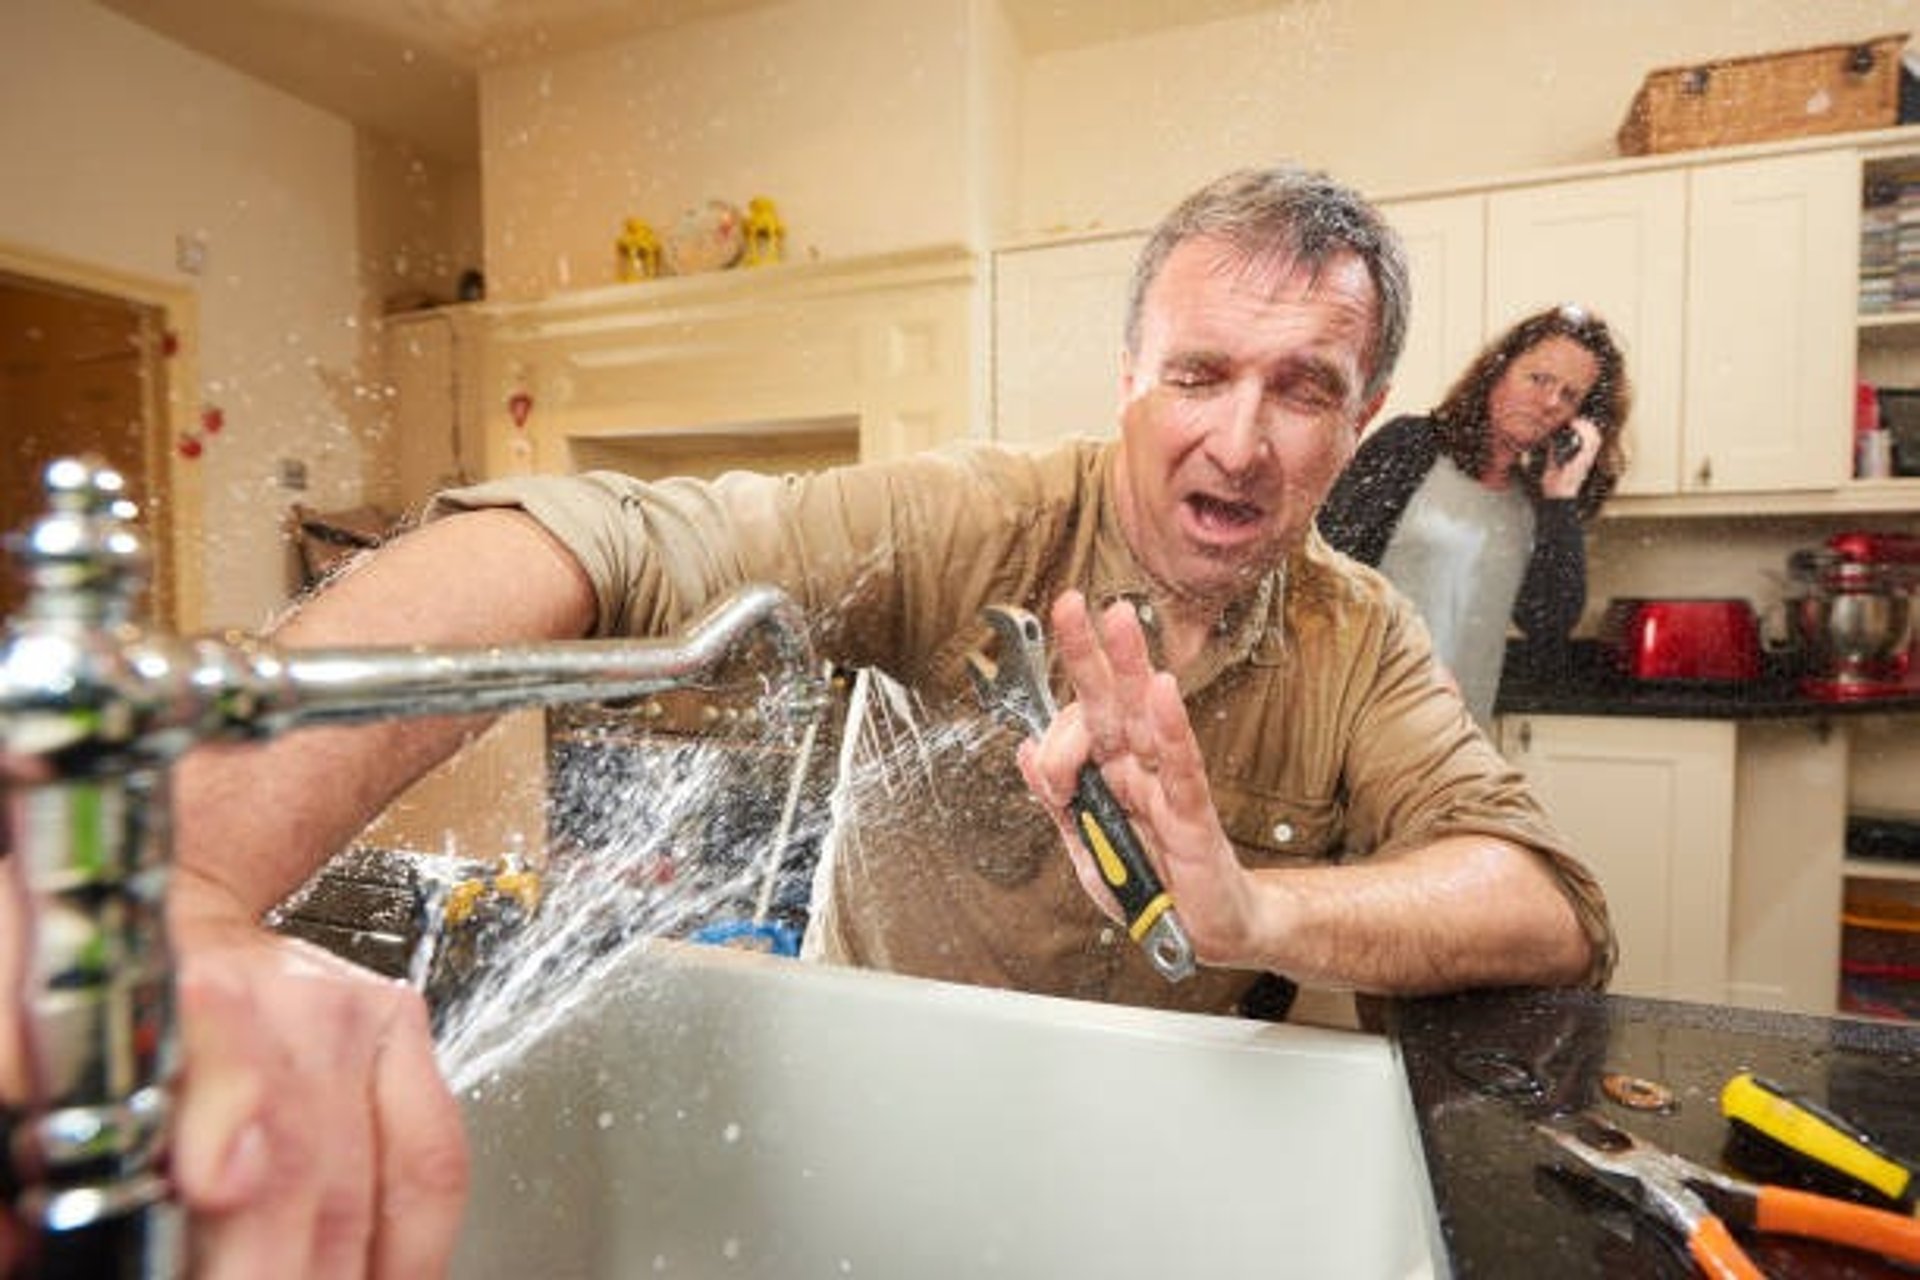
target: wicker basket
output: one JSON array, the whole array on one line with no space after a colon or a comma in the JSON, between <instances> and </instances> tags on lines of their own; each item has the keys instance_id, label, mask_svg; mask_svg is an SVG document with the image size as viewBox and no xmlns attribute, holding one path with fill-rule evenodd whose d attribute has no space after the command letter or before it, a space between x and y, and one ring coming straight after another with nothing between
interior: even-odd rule
<instances>
[{"instance_id":1,"label":"wicker basket","mask_svg":"<svg viewBox=\"0 0 1920 1280\"><path fill-rule=\"evenodd\" d=\"M1659 69L1647 75L1615 137L1622 155L1645 155L1740 143L1890 127L1897 122L1901 52L1909 36L1901 32L1855 44L1839 44Z\"/></svg>"}]
</instances>

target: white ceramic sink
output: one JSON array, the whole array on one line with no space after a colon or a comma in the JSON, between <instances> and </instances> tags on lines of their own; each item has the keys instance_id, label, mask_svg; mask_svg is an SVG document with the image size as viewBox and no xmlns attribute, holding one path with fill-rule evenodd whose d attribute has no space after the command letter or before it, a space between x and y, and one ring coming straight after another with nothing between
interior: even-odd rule
<instances>
[{"instance_id":1,"label":"white ceramic sink","mask_svg":"<svg viewBox=\"0 0 1920 1280\"><path fill-rule=\"evenodd\" d=\"M978 989L686 944L653 944L579 1014L464 1098L475 1159L475 1186L455 1267L457 1277L879 1277L902 1280L948 1277L1417 1277L1447 1273L1399 1060L1387 1040L1356 1033L1162 1013Z\"/></svg>"}]
</instances>

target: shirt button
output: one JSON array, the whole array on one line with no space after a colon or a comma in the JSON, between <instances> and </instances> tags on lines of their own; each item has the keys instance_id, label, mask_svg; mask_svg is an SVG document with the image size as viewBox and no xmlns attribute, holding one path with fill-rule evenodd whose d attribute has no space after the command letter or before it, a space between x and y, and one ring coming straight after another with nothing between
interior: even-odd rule
<instances>
[{"instance_id":1,"label":"shirt button","mask_svg":"<svg viewBox=\"0 0 1920 1280\"><path fill-rule=\"evenodd\" d=\"M1104 946L1111 946L1115 942L1116 932L1111 925L1101 927L1098 937L1099 945Z\"/></svg>"},{"instance_id":2,"label":"shirt button","mask_svg":"<svg viewBox=\"0 0 1920 1280\"><path fill-rule=\"evenodd\" d=\"M1275 824L1272 830L1272 836L1276 843L1286 844L1291 842L1295 834L1294 828L1291 823L1283 820Z\"/></svg>"}]
</instances>

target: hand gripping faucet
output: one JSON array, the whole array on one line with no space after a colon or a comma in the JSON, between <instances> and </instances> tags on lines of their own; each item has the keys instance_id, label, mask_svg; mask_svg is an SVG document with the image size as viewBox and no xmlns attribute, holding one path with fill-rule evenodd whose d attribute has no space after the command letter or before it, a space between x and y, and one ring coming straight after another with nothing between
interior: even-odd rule
<instances>
[{"instance_id":1,"label":"hand gripping faucet","mask_svg":"<svg viewBox=\"0 0 1920 1280\"><path fill-rule=\"evenodd\" d=\"M133 612L146 578L146 557L120 475L98 463L64 458L45 469L49 512L12 543L29 594L0 643L0 1001L0 1187L28 1236L27 1275L96 1277L173 1276L184 1271L184 1227L168 1193L164 1161L176 1043L163 903L170 861L169 765L197 743L262 738L311 725L484 712L640 697L708 676L734 655L750 631L764 632L782 677L774 690L799 721L818 713L826 697L802 617L791 599L772 587L749 586L718 602L677 640L585 640L513 647L277 650L268 645L166 636L142 630Z\"/></svg>"}]
</instances>

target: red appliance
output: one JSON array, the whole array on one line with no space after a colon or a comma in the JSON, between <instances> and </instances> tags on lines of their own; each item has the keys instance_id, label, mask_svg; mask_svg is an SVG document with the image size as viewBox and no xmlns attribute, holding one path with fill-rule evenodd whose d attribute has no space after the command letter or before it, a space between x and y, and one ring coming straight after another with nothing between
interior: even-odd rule
<instances>
[{"instance_id":1,"label":"red appliance","mask_svg":"<svg viewBox=\"0 0 1920 1280\"><path fill-rule=\"evenodd\" d=\"M1698 599L1616 599L1610 602L1602 621L1601 636L1619 672L1633 679L1737 682L1758 679L1762 670L1759 624L1753 605L1741 598L1702 598Z\"/></svg>"},{"instance_id":2,"label":"red appliance","mask_svg":"<svg viewBox=\"0 0 1920 1280\"><path fill-rule=\"evenodd\" d=\"M1795 552L1788 562L1794 591L1789 600L1797 640L1807 664L1800 688L1806 696L1831 702L1920 694L1920 663L1915 662L1915 602L1920 596L1920 538L1899 534L1845 532L1832 535L1822 547Z\"/></svg>"}]
</instances>

